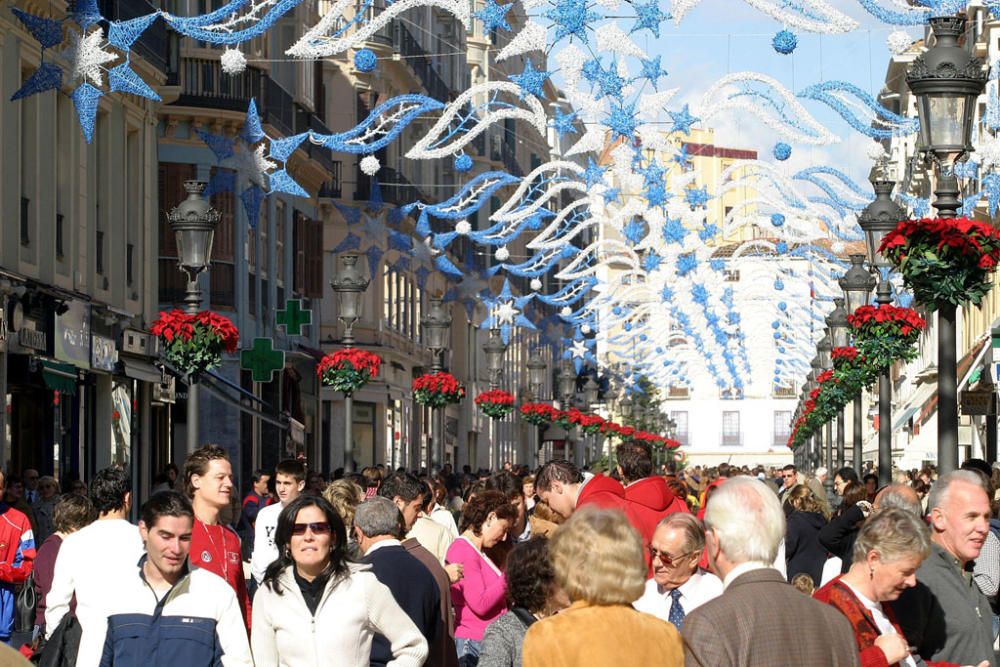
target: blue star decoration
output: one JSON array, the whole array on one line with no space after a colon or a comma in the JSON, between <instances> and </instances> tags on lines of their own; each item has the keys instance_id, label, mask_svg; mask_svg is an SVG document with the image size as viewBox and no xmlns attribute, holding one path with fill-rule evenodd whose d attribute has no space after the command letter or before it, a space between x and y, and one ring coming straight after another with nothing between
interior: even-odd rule
<instances>
[{"instance_id":1,"label":"blue star decoration","mask_svg":"<svg viewBox=\"0 0 1000 667\"><path fill-rule=\"evenodd\" d=\"M499 295L495 297L485 297L481 300L488 308L488 317L480 324L479 328L486 330L494 328L500 329L503 342L509 345L511 330L516 326L536 330L535 326L524 314L525 308L533 298L533 295L514 297L510 288L509 280L505 279L503 287Z\"/></svg>"},{"instance_id":2,"label":"blue star decoration","mask_svg":"<svg viewBox=\"0 0 1000 667\"><path fill-rule=\"evenodd\" d=\"M620 188L609 188L611 187L605 189L601 196L606 204L610 204L615 202L618 200L620 193Z\"/></svg>"},{"instance_id":3,"label":"blue star decoration","mask_svg":"<svg viewBox=\"0 0 1000 667\"><path fill-rule=\"evenodd\" d=\"M661 69L661 55L653 58L641 60L641 71L636 79L645 79L649 80L655 90L658 90L657 86L659 78L668 76L668 71Z\"/></svg>"},{"instance_id":4,"label":"blue star decoration","mask_svg":"<svg viewBox=\"0 0 1000 667\"><path fill-rule=\"evenodd\" d=\"M87 143L92 141L100 98L105 95L102 72L107 71L107 92L123 92L158 101L162 98L131 68L130 58L132 45L159 16L157 12L124 21L109 21L102 16L95 0L78 0L70 4L70 12L65 19L55 20L30 14L12 7L13 14L41 46L41 60L38 68L11 97L13 101L50 90L59 90L63 84L63 71L61 67L46 60L47 50L63 45L66 36L71 41L62 50L62 56L71 61L83 63L86 71L70 95L78 117L78 121ZM78 29L63 27L66 22L73 22ZM109 69L104 66L120 59L120 63ZM115 54L109 47L116 49L121 53Z\"/></svg>"},{"instance_id":5,"label":"blue star decoration","mask_svg":"<svg viewBox=\"0 0 1000 667\"><path fill-rule=\"evenodd\" d=\"M691 161L688 151L687 144L682 143L672 158L674 162L680 165L685 172L689 168Z\"/></svg>"},{"instance_id":6,"label":"blue star decoration","mask_svg":"<svg viewBox=\"0 0 1000 667\"><path fill-rule=\"evenodd\" d=\"M520 89L519 97L523 100L529 95L533 95L537 97L542 97L544 93L544 85L551 75L543 69L537 70L533 68L531 60L527 59L525 63L524 69L521 74L510 75L508 78L517 84Z\"/></svg>"},{"instance_id":7,"label":"blue star decoration","mask_svg":"<svg viewBox=\"0 0 1000 667\"><path fill-rule=\"evenodd\" d=\"M672 126L669 132L681 132L686 135L690 133L691 126L700 120L696 117L692 116L689 111L689 105L685 104L682 110L679 112L667 111L672 121Z\"/></svg>"},{"instance_id":8,"label":"blue star decoration","mask_svg":"<svg viewBox=\"0 0 1000 667\"><path fill-rule=\"evenodd\" d=\"M617 64L613 59L606 70L602 66L597 74L595 74L593 81L598 87L598 93L594 99L600 100L607 96L620 100L622 96L622 91L626 83L625 79L619 75Z\"/></svg>"},{"instance_id":9,"label":"blue star decoration","mask_svg":"<svg viewBox=\"0 0 1000 667\"><path fill-rule=\"evenodd\" d=\"M577 112L572 112L565 114L557 107L554 118L550 125L558 134L560 139L566 134L573 133L577 133L574 123L577 118Z\"/></svg>"},{"instance_id":10,"label":"blue star decoration","mask_svg":"<svg viewBox=\"0 0 1000 667\"><path fill-rule=\"evenodd\" d=\"M607 118L601 123L611 130L612 134L612 140L621 137L621 138L630 139L635 135L638 124L635 109L635 102L628 105L620 103L614 104Z\"/></svg>"},{"instance_id":11,"label":"blue star decoration","mask_svg":"<svg viewBox=\"0 0 1000 667\"><path fill-rule=\"evenodd\" d=\"M594 185L601 183L608 167L600 167L594 162L593 158L588 156L588 162L587 166L582 174L584 181L588 188Z\"/></svg>"},{"instance_id":12,"label":"blue star decoration","mask_svg":"<svg viewBox=\"0 0 1000 667\"><path fill-rule=\"evenodd\" d=\"M570 342L572 345L564 345L564 350L561 356L562 360L572 360L577 374L581 373L586 362L596 365L597 361L593 352L596 346L596 339L585 337L578 326L574 330L574 335L571 341L564 338L564 343Z\"/></svg>"},{"instance_id":13,"label":"blue star decoration","mask_svg":"<svg viewBox=\"0 0 1000 667\"><path fill-rule=\"evenodd\" d=\"M634 246L640 242L648 233L645 223L640 218L632 218L622 227L622 233L629 245Z\"/></svg>"},{"instance_id":14,"label":"blue star decoration","mask_svg":"<svg viewBox=\"0 0 1000 667\"><path fill-rule=\"evenodd\" d=\"M705 207L710 197L707 191L707 186L700 188L688 188L685 192L685 199L691 208L693 210L700 207Z\"/></svg>"},{"instance_id":15,"label":"blue star decoration","mask_svg":"<svg viewBox=\"0 0 1000 667\"><path fill-rule=\"evenodd\" d=\"M588 24L592 24L600 18L598 14L588 10L586 0L557 0L554 7L544 14L556 26L555 43L567 37L576 37L584 43L588 42L587 30Z\"/></svg>"},{"instance_id":16,"label":"blue star decoration","mask_svg":"<svg viewBox=\"0 0 1000 667\"><path fill-rule=\"evenodd\" d=\"M506 18L507 12L513 7L513 3L499 5L493 0L486 0L484 8L474 13L474 16L482 21L484 25L484 32L488 33L494 30L501 29L507 31L512 31L512 28Z\"/></svg>"},{"instance_id":17,"label":"blue star decoration","mask_svg":"<svg viewBox=\"0 0 1000 667\"><path fill-rule=\"evenodd\" d=\"M636 22L629 33L633 33L642 29L647 29L651 31L657 39L660 37L660 23L669 18L669 15L665 14L660 10L658 0L650 0L649 2L643 3L633 3L633 7L636 13Z\"/></svg>"},{"instance_id":18,"label":"blue star decoration","mask_svg":"<svg viewBox=\"0 0 1000 667\"><path fill-rule=\"evenodd\" d=\"M683 244L684 240L689 232L679 219L668 219L663 226L662 232L664 241L668 243L674 243L679 245Z\"/></svg>"},{"instance_id":19,"label":"blue star decoration","mask_svg":"<svg viewBox=\"0 0 1000 667\"><path fill-rule=\"evenodd\" d=\"M211 149L219 164L230 169L218 170L206 190L206 196L216 192L236 192L237 174L246 178L250 185L239 194L251 228L256 229L259 221L261 204L269 194L282 193L294 196L309 197L308 193L288 174L285 164L274 172L267 172L279 163L286 163L294 151L307 139L307 133L285 138L273 139L264 134L255 101L251 98L244 123L236 139L206 132L200 129L194 130L200 139ZM265 160L263 140L269 140L269 153Z\"/></svg>"}]
</instances>

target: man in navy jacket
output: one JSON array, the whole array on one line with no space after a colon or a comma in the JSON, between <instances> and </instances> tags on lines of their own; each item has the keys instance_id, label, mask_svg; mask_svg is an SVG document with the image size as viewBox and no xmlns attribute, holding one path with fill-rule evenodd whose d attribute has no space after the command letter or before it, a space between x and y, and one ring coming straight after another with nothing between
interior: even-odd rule
<instances>
[{"instance_id":1,"label":"man in navy jacket","mask_svg":"<svg viewBox=\"0 0 1000 667\"><path fill-rule=\"evenodd\" d=\"M370 566L377 579L389 589L397 603L413 621L431 646L444 630L439 614L440 594L434 577L424 565L404 548L399 539L403 533L403 518L395 504L387 498L375 497L360 503L355 514L354 528L357 541L364 555L363 562ZM382 635L374 635L370 663L374 667L383 667L393 659L388 641Z\"/></svg>"}]
</instances>

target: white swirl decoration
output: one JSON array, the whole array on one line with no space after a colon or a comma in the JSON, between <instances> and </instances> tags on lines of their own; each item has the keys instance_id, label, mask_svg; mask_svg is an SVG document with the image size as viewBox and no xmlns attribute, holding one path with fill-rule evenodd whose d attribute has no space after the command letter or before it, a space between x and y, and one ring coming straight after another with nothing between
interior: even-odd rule
<instances>
[{"instance_id":1,"label":"white swirl decoration","mask_svg":"<svg viewBox=\"0 0 1000 667\"><path fill-rule=\"evenodd\" d=\"M546 135L547 118L544 106L535 96L520 97L521 91L518 85L512 82L492 81L472 86L451 102L434 125L405 155L410 159L435 159L452 155L458 152L495 122L511 119L522 120L532 125L542 137ZM461 132L455 132L452 127L463 124L465 106L471 104L478 113L477 123ZM508 99L494 109L493 103L502 94ZM475 100L485 98L485 102L476 104Z\"/></svg>"},{"instance_id":2,"label":"white swirl decoration","mask_svg":"<svg viewBox=\"0 0 1000 667\"><path fill-rule=\"evenodd\" d=\"M743 0L750 6L775 19L790 28L795 28L808 32L829 34L846 33L858 27L857 21L832 7L829 3L818 0ZM673 0L671 15L678 24L686 13L699 4L701 0Z\"/></svg>"},{"instance_id":3,"label":"white swirl decoration","mask_svg":"<svg viewBox=\"0 0 1000 667\"><path fill-rule=\"evenodd\" d=\"M788 139L806 144L821 145L837 143L839 139L813 117L788 89L771 77L757 72L739 72L725 76L708 89L702 98L698 115L705 124L726 113L747 113L756 116L766 125Z\"/></svg>"},{"instance_id":4,"label":"white swirl decoration","mask_svg":"<svg viewBox=\"0 0 1000 667\"><path fill-rule=\"evenodd\" d=\"M361 23L356 30L348 35L343 35L343 20L346 10L356 7L356 0L337 0L327 11L316 25L310 29L294 44L285 53L296 58L312 59L328 57L345 51L367 40L401 14L416 7L434 7L452 13L467 29L471 24L470 4L464 0L400 0L389 5L383 10L378 12L371 20Z\"/></svg>"}]
</instances>

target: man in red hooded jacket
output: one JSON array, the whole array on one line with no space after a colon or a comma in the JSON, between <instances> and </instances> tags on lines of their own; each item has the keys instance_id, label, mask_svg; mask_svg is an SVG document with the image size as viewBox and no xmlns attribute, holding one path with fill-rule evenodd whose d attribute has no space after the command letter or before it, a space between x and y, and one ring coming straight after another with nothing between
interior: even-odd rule
<instances>
[{"instance_id":1,"label":"man in red hooded jacket","mask_svg":"<svg viewBox=\"0 0 1000 667\"><path fill-rule=\"evenodd\" d=\"M553 460L543 465L536 474L535 487L537 495L556 513L565 518L569 518L575 510L587 505L591 505L601 508L616 508L626 512L625 492L620 483L609 477L581 472L574 464L564 460Z\"/></svg>"},{"instance_id":2,"label":"man in red hooded jacket","mask_svg":"<svg viewBox=\"0 0 1000 667\"><path fill-rule=\"evenodd\" d=\"M690 513L685 501L673 493L662 476L653 476L652 450L649 444L640 442L621 443L616 450L617 468L624 484L625 511L630 523L639 531L645 546L650 544L657 525L666 516L675 512ZM647 565L651 567L650 556L646 552Z\"/></svg>"}]
</instances>

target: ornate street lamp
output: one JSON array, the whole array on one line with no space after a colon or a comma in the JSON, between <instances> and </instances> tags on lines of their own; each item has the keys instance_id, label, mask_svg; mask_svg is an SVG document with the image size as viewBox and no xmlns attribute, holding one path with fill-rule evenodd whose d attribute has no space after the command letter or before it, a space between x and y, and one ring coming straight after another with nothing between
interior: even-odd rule
<instances>
[{"instance_id":1,"label":"ornate street lamp","mask_svg":"<svg viewBox=\"0 0 1000 667\"><path fill-rule=\"evenodd\" d=\"M833 346L829 333L825 333L824 335L817 344L817 355L820 365L823 370L827 370L832 368L832 352Z\"/></svg>"},{"instance_id":2,"label":"ornate street lamp","mask_svg":"<svg viewBox=\"0 0 1000 667\"><path fill-rule=\"evenodd\" d=\"M844 298L834 298L835 307L825 319L833 348L844 347L848 345L848 329L847 312L844 306ZM837 416L837 432L836 437L837 455L837 468L843 467L845 462L845 409L841 408ZM831 480L833 471L831 469Z\"/></svg>"},{"instance_id":3,"label":"ornate street lamp","mask_svg":"<svg viewBox=\"0 0 1000 667\"><path fill-rule=\"evenodd\" d=\"M889 367L880 369L879 380L879 411L878 466L879 486L883 487L892 482L892 464L891 451L892 429L892 386ZM887 278L883 278L879 283L876 295L876 303L881 307L892 303L892 294L891 287Z\"/></svg>"},{"instance_id":4,"label":"ornate street lamp","mask_svg":"<svg viewBox=\"0 0 1000 667\"><path fill-rule=\"evenodd\" d=\"M371 282L358 265L360 255L355 252L346 252L337 256L335 277L331 281L331 286L338 299L338 319L344 324L344 334L342 340L345 347L354 345L353 325L360 319L362 295ZM353 395L348 393L345 397L344 466L346 472L351 473L356 472L353 457ZM331 428L331 457L333 448Z\"/></svg>"},{"instance_id":5,"label":"ornate street lamp","mask_svg":"<svg viewBox=\"0 0 1000 667\"><path fill-rule=\"evenodd\" d=\"M203 194L207 184L203 181L189 180L184 182L187 198L167 214L168 221L175 234L179 268L187 275L187 285L184 301L186 313L195 314L201 310L202 295L197 276L210 266L215 229L221 218L221 213L210 206ZM199 447L199 387L194 377L188 377L187 417L186 430L188 453Z\"/></svg>"},{"instance_id":6,"label":"ornate street lamp","mask_svg":"<svg viewBox=\"0 0 1000 667\"><path fill-rule=\"evenodd\" d=\"M361 296L370 284L370 280L363 272L358 264L360 254L352 251L343 253L337 256L335 276L331 282L331 286L338 299L338 319L346 326L342 341L344 345L349 347L354 344L353 329L354 324L360 319L361 301Z\"/></svg>"},{"instance_id":7,"label":"ornate street lamp","mask_svg":"<svg viewBox=\"0 0 1000 667\"><path fill-rule=\"evenodd\" d=\"M557 379L563 409L568 410L574 407L574 399L576 395L577 377L572 361L563 359L560 363L560 370ZM578 467L582 467L583 461L583 453L576 440L575 435L576 427L572 426L566 429L566 442L568 447L572 442L574 461Z\"/></svg>"},{"instance_id":8,"label":"ornate street lamp","mask_svg":"<svg viewBox=\"0 0 1000 667\"><path fill-rule=\"evenodd\" d=\"M838 282L845 295L847 315L853 314L860 307L869 304L872 292L876 285L876 278L864 267L865 255L861 254L851 254L849 258L851 265Z\"/></svg>"},{"instance_id":9,"label":"ornate street lamp","mask_svg":"<svg viewBox=\"0 0 1000 667\"><path fill-rule=\"evenodd\" d=\"M540 353L536 350L528 360L526 364L528 371L529 389L534 400L540 400L545 381L547 370L547 365Z\"/></svg>"},{"instance_id":10,"label":"ornate street lamp","mask_svg":"<svg viewBox=\"0 0 1000 667\"><path fill-rule=\"evenodd\" d=\"M845 310L848 315L852 314L860 307L868 304L876 284L876 279L864 266L865 255L853 254L849 257L851 265L838 282L844 293L845 302ZM862 475L863 428L862 399L860 393L854 400L852 408L853 454L853 462L858 475Z\"/></svg>"},{"instance_id":11,"label":"ornate street lamp","mask_svg":"<svg viewBox=\"0 0 1000 667\"><path fill-rule=\"evenodd\" d=\"M421 317L420 321L423 331L423 336L425 344L432 353L432 372L440 372L443 367L443 351L449 347L449 335L452 322L452 316L449 308L444 307L442 297L430 297L427 312Z\"/></svg>"},{"instance_id":12,"label":"ornate street lamp","mask_svg":"<svg viewBox=\"0 0 1000 667\"><path fill-rule=\"evenodd\" d=\"M496 389L500 386L503 375L503 359L508 346L503 342L501 330L496 328L490 328L488 336L488 340L483 346L486 357L490 389Z\"/></svg>"},{"instance_id":13,"label":"ornate street lamp","mask_svg":"<svg viewBox=\"0 0 1000 667\"><path fill-rule=\"evenodd\" d=\"M880 269L891 267L891 262L878 250L884 237L896 227L898 223L907 217L905 211L892 200L891 195L895 184L891 179L877 178L871 182L877 196L858 216L857 220L865 234L869 265Z\"/></svg>"},{"instance_id":14,"label":"ornate street lamp","mask_svg":"<svg viewBox=\"0 0 1000 667\"><path fill-rule=\"evenodd\" d=\"M630 396L626 393L622 392L624 394L618 402L618 411L621 415L623 421L629 421L632 416L634 404Z\"/></svg>"},{"instance_id":15,"label":"ornate street lamp","mask_svg":"<svg viewBox=\"0 0 1000 667\"><path fill-rule=\"evenodd\" d=\"M584 403L588 406L588 410L598 403L599 389L599 385L591 375L584 384L582 393Z\"/></svg>"},{"instance_id":16,"label":"ornate street lamp","mask_svg":"<svg viewBox=\"0 0 1000 667\"><path fill-rule=\"evenodd\" d=\"M954 218L961 204L959 184L954 171L954 164L972 150L972 125L977 113L977 99L984 89L989 73L982 59L972 55L958 43L965 28L966 18L957 16L941 16L928 19L935 38L935 45L916 58L906 76L908 86L916 98L920 129L921 149L930 155L938 167L934 204L940 218ZM957 469L958 425L956 350L956 309L954 305L945 305L938 309L938 467L941 474Z\"/></svg>"}]
</instances>

